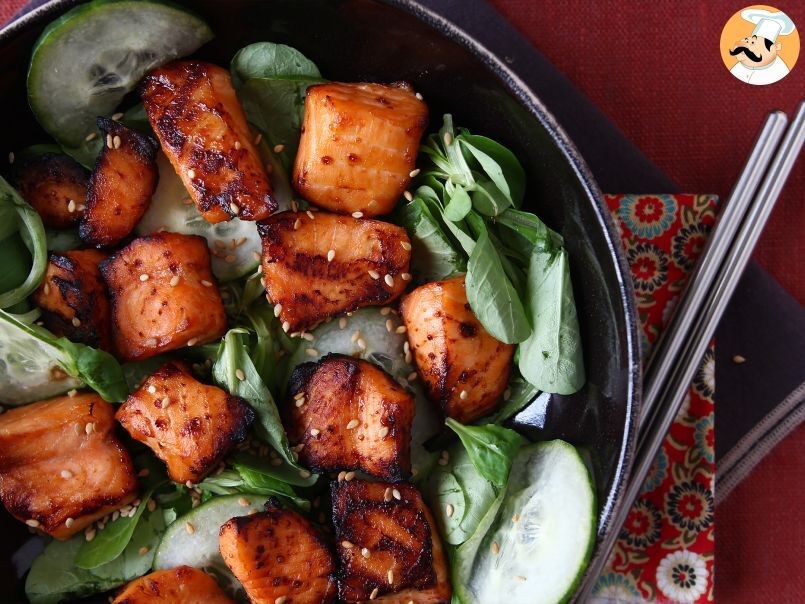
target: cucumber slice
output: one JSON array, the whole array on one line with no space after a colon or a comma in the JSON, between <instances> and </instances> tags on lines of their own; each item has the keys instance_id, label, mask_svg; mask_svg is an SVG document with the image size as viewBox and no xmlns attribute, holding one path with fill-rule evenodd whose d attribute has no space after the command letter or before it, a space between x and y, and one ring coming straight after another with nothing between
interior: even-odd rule
<instances>
[{"instance_id":1,"label":"cucumber slice","mask_svg":"<svg viewBox=\"0 0 805 604\"><path fill-rule=\"evenodd\" d=\"M585 571L596 535L596 499L590 474L577 450L565 441L556 440L523 447L515 459L503 501L489 529L480 541L475 535L456 551L454 584L460 599L467 602L496 602L503 593L509 602L530 602L536 604L553 604L567 601L573 594ZM491 552L492 543L497 543L500 551L497 555ZM518 522L512 521L517 514Z\"/></svg>"},{"instance_id":2,"label":"cucumber slice","mask_svg":"<svg viewBox=\"0 0 805 604\"><path fill-rule=\"evenodd\" d=\"M214 575L225 590L237 599L245 599L245 590L228 568L221 557L219 549L219 535L220 527L231 518L246 515L252 509L262 509L267 500L265 496L245 495L235 495L215 497L179 518L170 525L162 538L154 557L154 570L175 568L181 565L186 565L201 569ZM245 507L240 501L245 498L250 503ZM193 532L189 533L188 522L193 528Z\"/></svg>"},{"instance_id":3,"label":"cucumber slice","mask_svg":"<svg viewBox=\"0 0 805 604\"><path fill-rule=\"evenodd\" d=\"M173 59L190 54L213 37L212 31L202 19L175 5L160 2L128 0L96 0L74 8L48 26L35 44L28 75L28 94L30 106L41 125L64 147L77 148L94 129L96 117L111 114L125 95L135 87L146 72Z\"/></svg>"}]
</instances>

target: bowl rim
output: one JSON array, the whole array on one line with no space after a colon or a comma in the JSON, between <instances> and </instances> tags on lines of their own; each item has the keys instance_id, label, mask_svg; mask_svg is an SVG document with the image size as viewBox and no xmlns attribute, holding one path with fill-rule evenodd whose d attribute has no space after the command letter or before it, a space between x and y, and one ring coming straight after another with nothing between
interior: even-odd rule
<instances>
[{"instance_id":1,"label":"bowl rim","mask_svg":"<svg viewBox=\"0 0 805 604\"><path fill-rule=\"evenodd\" d=\"M615 270L621 309L624 313L628 370L628 380L624 432L612 485L601 507L596 544L582 584L595 579L587 575L596 558L602 554L599 547L604 537L612 530L611 520L622 503L620 497L628 481L633 461L642 386L642 366L638 334L639 326L634 289L629 268L616 226L598 185L587 164L570 138L538 96L511 68L486 46L462 28L417 0L375 0L411 14L450 40L469 51L489 69L546 130L575 174L592 209L603 235ZM78 4L84 0L48 0L24 14L19 13L0 30L0 48L21 31L29 27L34 27L54 14Z\"/></svg>"}]
</instances>

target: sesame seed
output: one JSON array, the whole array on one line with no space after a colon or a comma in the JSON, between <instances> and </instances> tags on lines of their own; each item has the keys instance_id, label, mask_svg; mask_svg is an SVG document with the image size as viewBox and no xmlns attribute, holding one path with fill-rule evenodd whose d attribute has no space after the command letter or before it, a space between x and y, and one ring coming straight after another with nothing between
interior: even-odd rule
<instances>
[{"instance_id":1,"label":"sesame seed","mask_svg":"<svg viewBox=\"0 0 805 604\"><path fill-rule=\"evenodd\" d=\"M359 211L358 211L352 213L352 217L358 219L359 219L363 217L363 212Z\"/></svg>"},{"instance_id":2,"label":"sesame seed","mask_svg":"<svg viewBox=\"0 0 805 604\"><path fill-rule=\"evenodd\" d=\"M406 333L407 329L405 325L400 325L395 329L395 333L399 334L403 334Z\"/></svg>"},{"instance_id":3,"label":"sesame seed","mask_svg":"<svg viewBox=\"0 0 805 604\"><path fill-rule=\"evenodd\" d=\"M384 501L387 502L391 501L393 495L392 494L392 489L391 487L387 487L384 492Z\"/></svg>"},{"instance_id":4,"label":"sesame seed","mask_svg":"<svg viewBox=\"0 0 805 604\"><path fill-rule=\"evenodd\" d=\"M187 172L187 174L188 178L192 179L195 178L196 175L194 170L193 169L189 169Z\"/></svg>"},{"instance_id":5,"label":"sesame seed","mask_svg":"<svg viewBox=\"0 0 805 604\"><path fill-rule=\"evenodd\" d=\"M74 327L80 327L81 325L81 321L78 317L74 317L71 322Z\"/></svg>"},{"instance_id":6,"label":"sesame seed","mask_svg":"<svg viewBox=\"0 0 805 604\"><path fill-rule=\"evenodd\" d=\"M87 435L91 434L94 430L95 426L94 427L94 423L90 422L85 425L85 426L84 430Z\"/></svg>"},{"instance_id":7,"label":"sesame seed","mask_svg":"<svg viewBox=\"0 0 805 604\"><path fill-rule=\"evenodd\" d=\"M394 283L394 280L391 274L386 274L384 278L385 283L390 287L393 287Z\"/></svg>"},{"instance_id":8,"label":"sesame seed","mask_svg":"<svg viewBox=\"0 0 805 604\"><path fill-rule=\"evenodd\" d=\"M378 272L372 269L369 269L368 272L369 276L373 279L379 279L380 276Z\"/></svg>"},{"instance_id":9,"label":"sesame seed","mask_svg":"<svg viewBox=\"0 0 805 604\"><path fill-rule=\"evenodd\" d=\"M303 478L309 478L312 474L308 470L302 469L304 470L300 470L299 475Z\"/></svg>"},{"instance_id":10,"label":"sesame seed","mask_svg":"<svg viewBox=\"0 0 805 604\"><path fill-rule=\"evenodd\" d=\"M351 337L351 341L354 342L360 338L360 330L356 330L352 335Z\"/></svg>"},{"instance_id":11,"label":"sesame seed","mask_svg":"<svg viewBox=\"0 0 805 604\"><path fill-rule=\"evenodd\" d=\"M293 212L298 212L299 210L299 206L297 201L296 200L292 200L291 203L291 208Z\"/></svg>"},{"instance_id":12,"label":"sesame seed","mask_svg":"<svg viewBox=\"0 0 805 604\"><path fill-rule=\"evenodd\" d=\"M111 118L113 121L117 121L121 119L124 115L125 114L121 112L117 112L111 116Z\"/></svg>"},{"instance_id":13,"label":"sesame seed","mask_svg":"<svg viewBox=\"0 0 805 604\"><path fill-rule=\"evenodd\" d=\"M276 154L282 153L285 147L283 144L278 144L273 147L273 149L274 153L278 153Z\"/></svg>"},{"instance_id":14,"label":"sesame seed","mask_svg":"<svg viewBox=\"0 0 805 604\"><path fill-rule=\"evenodd\" d=\"M60 472L60 476L65 479L69 479L73 477L73 473L71 471L67 470L63 470Z\"/></svg>"},{"instance_id":15,"label":"sesame seed","mask_svg":"<svg viewBox=\"0 0 805 604\"><path fill-rule=\"evenodd\" d=\"M416 98L421 101L423 100L423 97L421 93L417 92L415 95Z\"/></svg>"},{"instance_id":16,"label":"sesame seed","mask_svg":"<svg viewBox=\"0 0 805 604\"><path fill-rule=\"evenodd\" d=\"M255 136L254 141L254 143L255 145L259 145L262 140L262 135L263 134L259 133Z\"/></svg>"},{"instance_id":17,"label":"sesame seed","mask_svg":"<svg viewBox=\"0 0 805 604\"><path fill-rule=\"evenodd\" d=\"M96 529L91 527L85 531L85 540L89 542L90 541L91 541L95 538L96 534Z\"/></svg>"},{"instance_id":18,"label":"sesame seed","mask_svg":"<svg viewBox=\"0 0 805 604\"><path fill-rule=\"evenodd\" d=\"M249 516L250 515L253 515L259 512L258 511L256 508L252 508L247 512Z\"/></svg>"},{"instance_id":19,"label":"sesame seed","mask_svg":"<svg viewBox=\"0 0 805 604\"><path fill-rule=\"evenodd\" d=\"M76 435L80 435L83 430L83 428L80 423L74 423L73 426L74 431Z\"/></svg>"},{"instance_id":20,"label":"sesame seed","mask_svg":"<svg viewBox=\"0 0 805 604\"><path fill-rule=\"evenodd\" d=\"M138 550L138 554L141 556L145 555L146 554L151 550L149 549L151 548L144 546Z\"/></svg>"},{"instance_id":21,"label":"sesame seed","mask_svg":"<svg viewBox=\"0 0 805 604\"><path fill-rule=\"evenodd\" d=\"M188 340L187 345L189 347L193 346L198 343L199 339L200 338L190 338L192 339Z\"/></svg>"},{"instance_id":22,"label":"sesame seed","mask_svg":"<svg viewBox=\"0 0 805 604\"><path fill-rule=\"evenodd\" d=\"M91 132L85 137L85 141L87 141L88 142L93 140L97 137L97 133L95 132Z\"/></svg>"},{"instance_id":23,"label":"sesame seed","mask_svg":"<svg viewBox=\"0 0 805 604\"><path fill-rule=\"evenodd\" d=\"M113 141L112 136L111 134L107 134L106 137L106 146L111 149L112 147L113 149Z\"/></svg>"},{"instance_id":24,"label":"sesame seed","mask_svg":"<svg viewBox=\"0 0 805 604\"><path fill-rule=\"evenodd\" d=\"M392 495L395 499L400 500L401 500L401 495L398 489L396 489L396 488L392 490Z\"/></svg>"},{"instance_id":25,"label":"sesame seed","mask_svg":"<svg viewBox=\"0 0 805 604\"><path fill-rule=\"evenodd\" d=\"M354 479L356 475L354 471L350 471L345 473L344 478L345 481L350 481Z\"/></svg>"},{"instance_id":26,"label":"sesame seed","mask_svg":"<svg viewBox=\"0 0 805 604\"><path fill-rule=\"evenodd\" d=\"M452 517L454 513L454 506L451 504L447 504L445 508L445 512L447 517Z\"/></svg>"},{"instance_id":27,"label":"sesame seed","mask_svg":"<svg viewBox=\"0 0 805 604\"><path fill-rule=\"evenodd\" d=\"M400 276L403 281L410 281L412 277L410 273L406 272L402 272Z\"/></svg>"},{"instance_id":28,"label":"sesame seed","mask_svg":"<svg viewBox=\"0 0 805 604\"><path fill-rule=\"evenodd\" d=\"M246 377L244 372L241 368L237 368L235 372L236 378L240 381L244 381Z\"/></svg>"},{"instance_id":29,"label":"sesame seed","mask_svg":"<svg viewBox=\"0 0 805 604\"><path fill-rule=\"evenodd\" d=\"M504 401L508 401L510 399L511 395L511 389L507 387L503 394L503 399Z\"/></svg>"},{"instance_id":30,"label":"sesame seed","mask_svg":"<svg viewBox=\"0 0 805 604\"><path fill-rule=\"evenodd\" d=\"M409 200L409 202L413 200L413 196L411 192L407 190L405 191L404 191L403 195L408 202Z\"/></svg>"},{"instance_id":31,"label":"sesame seed","mask_svg":"<svg viewBox=\"0 0 805 604\"><path fill-rule=\"evenodd\" d=\"M412 247L412 246L409 242L405 241L403 241L401 242L401 246L404 250L409 251L411 251Z\"/></svg>"},{"instance_id":32,"label":"sesame seed","mask_svg":"<svg viewBox=\"0 0 805 604\"><path fill-rule=\"evenodd\" d=\"M735 355L732 360L736 364L742 364L746 362L746 358L740 355Z\"/></svg>"},{"instance_id":33,"label":"sesame seed","mask_svg":"<svg viewBox=\"0 0 805 604\"><path fill-rule=\"evenodd\" d=\"M70 199L67 205L67 211L71 213L75 212L76 208L76 204L74 200Z\"/></svg>"},{"instance_id":34,"label":"sesame seed","mask_svg":"<svg viewBox=\"0 0 805 604\"><path fill-rule=\"evenodd\" d=\"M67 394L70 398L71 396L71 398L76 396L77 395L77 391L76 389L72 389L67 392Z\"/></svg>"},{"instance_id":35,"label":"sesame seed","mask_svg":"<svg viewBox=\"0 0 805 604\"><path fill-rule=\"evenodd\" d=\"M143 282L147 281L150 277L148 274L144 273L139 276L139 280L142 282Z\"/></svg>"},{"instance_id":36,"label":"sesame seed","mask_svg":"<svg viewBox=\"0 0 805 604\"><path fill-rule=\"evenodd\" d=\"M491 551L492 551L494 555L498 555L500 551L500 546L497 542L493 542L491 545Z\"/></svg>"},{"instance_id":37,"label":"sesame seed","mask_svg":"<svg viewBox=\"0 0 805 604\"><path fill-rule=\"evenodd\" d=\"M163 410L167 408L171 403L171 398L167 396L162 398L161 402L162 408Z\"/></svg>"},{"instance_id":38,"label":"sesame seed","mask_svg":"<svg viewBox=\"0 0 805 604\"><path fill-rule=\"evenodd\" d=\"M405 354L405 358L404 356L405 363L410 365L412 361L412 357L410 351L406 351Z\"/></svg>"},{"instance_id":39,"label":"sesame seed","mask_svg":"<svg viewBox=\"0 0 805 604\"><path fill-rule=\"evenodd\" d=\"M294 223L293 228L294 230L298 230L298 229L301 224L301 219L297 218Z\"/></svg>"},{"instance_id":40,"label":"sesame seed","mask_svg":"<svg viewBox=\"0 0 805 604\"><path fill-rule=\"evenodd\" d=\"M150 499L147 504L147 508L149 512L153 512L155 510L157 506L156 502L152 499Z\"/></svg>"},{"instance_id":41,"label":"sesame seed","mask_svg":"<svg viewBox=\"0 0 805 604\"><path fill-rule=\"evenodd\" d=\"M150 474L150 470L147 468L143 468L138 472L138 476L141 477L146 477Z\"/></svg>"},{"instance_id":42,"label":"sesame seed","mask_svg":"<svg viewBox=\"0 0 805 604\"><path fill-rule=\"evenodd\" d=\"M86 208L85 204L78 204L76 208L77 210L78 211L83 212Z\"/></svg>"},{"instance_id":43,"label":"sesame seed","mask_svg":"<svg viewBox=\"0 0 805 604\"><path fill-rule=\"evenodd\" d=\"M335 250L331 249L330 249L327 254L327 261L330 262L334 259L335 255Z\"/></svg>"},{"instance_id":44,"label":"sesame seed","mask_svg":"<svg viewBox=\"0 0 805 604\"><path fill-rule=\"evenodd\" d=\"M50 292L50 285L47 283L45 283L43 287L43 291L45 295L48 295Z\"/></svg>"},{"instance_id":45,"label":"sesame seed","mask_svg":"<svg viewBox=\"0 0 805 604\"><path fill-rule=\"evenodd\" d=\"M302 332L301 335L302 338L308 341L314 341L315 337L312 333Z\"/></svg>"},{"instance_id":46,"label":"sesame seed","mask_svg":"<svg viewBox=\"0 0 805 604\"><path fill-rule=\"evenodd\" d=\"M235 149L237 150L241 149L242 145L241 145L240 141L235 141L234 146Z\"/></svg>"},{"instance_id":47,"label":"sesame seed","mask_svg":"<svg viewBox=\"0 0 805 604\"><path fill-rule=\"evenodd\" d=\"M250 505L250 501L244 497L240 497L238 501L239 504L244 507L248 507Z\"/></svg>"},{"instance_id":48,"label":"sesame seed","mask_svg":"<svg viewBox=\"0 0 805 604\"><path fill-rule=\"evenodd\" d=\"M350 430L356 428L359 424L360 423L358 419L351 419L346 426L346 429Z\"/></svg>"},{"instance_id":49,"label":"sesame seed","mask_svg":"<svg viewBox=\"0 0 805 604\"><path fill-rule=\"evenodd\" d=\"M389 433L389 428L385 426L378 431L378 435L381 439L386 437Z\"/></svg>"},{"instance_id":50,"label":"sesame seed","mask_svg":"<svg viewBox=\"0 0 805 604\"><path fill-rule=\"evenodd\" d=\"M189 522L185 522L185 529L187 533L191 535L195 533L195 529L193 525Z\"/></svg>"},{"instance_id":51,"label":"sesame seed","mask_svg":"<svg viewBox=\"0 0 805 604\"><path fill-rule=\"evenodd\" d=\"M516 523L517 522L520 520L520 515L516 513L512 515L512 521Z\"/></svg>"},{"instance_id":52,"label":"sesame seed","mask_svg":"<svg viewBox=\"0 0 805 604\"><path fill-rule=\"evenodd\" d=\"M387 579L389 584L393 584L394 580L394 574L392 569L390 569L387 574Z\"/></svg>"},{"instance_id":53,"label":"sesame seed","mask_svg":"<svg viewBox=\"0 0 805 604\"><path fill-rule=\"evenodd\" d=\"M344 479L345 474L346 476L346 471L340 471L338 475L337 476L337 482L342 482Z\"/></svg>"},{"instance_id":54,"label":"sesame seed","mask_svg":"<svg viewBox=\"0 0 805 604\"><path fill-rule=\"evenodd\" d=\"M306 215L311 219L315 219L315 216L311 210L306 210Z\"/></svg>"},{"instance_id":55,"label":"sesame seed","mask_svg":"<svg viewBox=\"0 0 805 604\"><path fill-rule=\"evenodd\" d=\"M459 395L459 396L461 400L465 400L468 398L468 394L466 390L462 390Z\"/></svg>"},{"instance_id":56,"label":"sesame seed","mask_svg":"<svg viewBox=\"0 0 805 604\"><path fill-rule=\"evenodd\" d=\"M356 342L357 346L362 350L366 350L367 346L366 341L362 338L358 338Z\"/></svg>"},{"instance_id":57,"label":"sesame seed","mask_svg":"<svg viewBox=\"0 0 805 604\"><path fill-rule=\"evenodd\" d=\"M369 599L372 600L376 599L378 595L379 591L379 588L375 587L370 594Z\"/></svg>"},{"instance_id":58,"label":"sesame seed","mask_svg":"<svg viewBox=\"0 0 805 604\"><path fill-rule=\"evenodd\" d=\"M515 580L522 581L526 581L527 579L527 577L520 575L516 575L513 577Z\"/></svg>"},{"instance_id":59,"label":"sesame seed","mask_svg":"<svg viewBox=\"0 0 805 604\"><path fill-rule=\"evenodd\" d=\"M341 543L342 547L343 547L346 549L352 549L354 544L347 540L343 540Z\"/></svg>"},{"instance_id":60,"label":"sesame seed","mask_svg":"<svg viewBox=\"0 0 805 604\"><path fill-rule=\"evenodd\" d=\"M310 430L310 434L315 437L316 435L317 437L320 433L320 430L315 428L314 428Z\"/></svg>"},{"instance_id":61,"label":"sesame seed","mask_svg":"<svg viewBox=\"0 0 805 604\"><path fill-rule=\"evenodd\" d=\"M414 178L420 173L420 169L413 169L409 174L409 176L410 178Z\"/></svg>"},{"instance_id":62,"label":"sesame seed","mask_svg":"<svg viewBox=\"0 0 805 604\"><path fill-rule=\"evenodd\" d=\"M392 309L390 307L386 306L382 308L381 307L380 314L384 316L385 316L391 313Z\"/></svg>"},{"instance_id":63,"label":"sesame seed","mask_svg":"<svg viewBox=\"0 0 805 604\"><path fill-rule=\"evenodd\" d=\"M40 526L40 522L35 519L28 519L24 522L30 527L35 528Z\"/></svg>"},{"instance_id":64,"label":"sesame seed","mask_svg":"<svg viewBox=\"0 0 805 604\"><path fill-rule=\"evenodd\" d=\"M113 138L113 148L115 149L119 149L122 143L121 139L119 135L115 135Z\"/></svg>"},{"instance_id":65,"label":"sesame seed","mask_svg":"<svg viewBox=\"0 0 805 604\"><path fill-rule=\"evenodd\" d=\"M274 307L274 315L275 317L279 317L282 311L282 304L277 303Z\"/></svg>"},{"instance_id":66,"label":"sesame seed","mask_svg":"<svg viewBox=\"0 0 805 604\"><path fill-rule=\"evenodd\" d=\"M69 528L74 524L74 519L69 517L65 520L65 525L68 529Z\"/></svg>"},{"instance_id":67,"label":"sesame seed","mask_svg":"<svg viewBox=\"0 0 805 604\"><path fill-rule=\"evenodd\" d=\"M287 597L285 596L280 596L276 598L275 597L274 604L285 604L286 600L287 602Z\"/></svg>"},{"instance_id":68,"label":"sesame seed","mask_svg":"<svg viewBox=\"0 0 805 604\"><path fill-rule=\"evenodd\" d=\"M188 480L189 481L186 481L185 485L188 489L192 489L194 485L193 485L192 481Z\"/></svg>"},{"instance_id":69,"label":"sesame seed","mask_svg":"<svg viewBox=\"0 0 805 604\"><path fill-rule=\"evenodd\" d=\"M295 401L295 405L297 408L301 408L305 404L306 400L304 397L302 398L300 398Z\"/></svg>"},{"instance_id":70,"label":"sesame seed","mask_svg":"<svg viewBox=\"0 0 805 604\"><path fill-rule=\"evenodd\" d=\"M314 348L306 348L305 353L309 356L314 357L319 355L318 351Z\"/></svg>"},{"instance_id":71,"label":"sesame seed","mask_svg":"<svg viewBox=\"0 0 805 604\"><path fill-rule=\"evenodd\" d=\"M171 287L174 287L179 284L180 278L178 275L174 275L171 279L169 283Z\"/></svg>"},{"instance_id":72,"label":"sesame seed","mask_svg":"<svg viewBox=\"0 0 805 604\"><path fill-rule=\"evenodd\" d=\"M347 324L347 319L343 317L342 316L339 320L338 325L339 323L339 329L343 330L344 329L346 328Z\"/></svg>"},{"instance_id":73,"label":"sesame seed","mask_svg":"<svg viewBox=\"0 0 805 604\"><path fill-rule=\"evenodd\" d=\"M448 464L448 460L444 458L440 458L437 463L441 466L445 466Z\"/></svg>"},{"instance_id":74,"label":"sesame seed","mask_svg":"<svg viewBox=\"0 0 805 604\"><path fill-rule=\"evenodd\" d=\"M448 146L452 144L453 140L452 134L449 132L445 132L444 137L443 135L444 144Z\"/></svg>"},{"instance_id":75,"label":"sesame seed","mask_svg":"<svg viewBox=\"0 0 805 604\"><path fill-rule=\"evenodd\" d=\"M289 330L290 328L290 324L288 321L284 321L286 322L283 322L282 327L283 330L286 334Z\"/></svg>"},{"instance_id":76,"label":"sesame seed","mask_svg":"<svg viewBox=\"0 0 805 604\"><path fill-rule=\"evenodd\" d=\"M415 371L408 374L407 379L410 383L410 381L414 381L418 378L418 374Z\"/></svg>"},{"instance_id":77,"label":"sesame seed","mask_svg":"<svg viewBox=\"0 0 805 604\"><path fill-rule=\"evenodd\" d=\"M363 549L362 547L361 553L364 558L369 558L371 555L371 553L369 549L365 547Z\"/></svg>"},{"instance_id":78,"label":"sesame seed","mask_svg":"<svg viewBox=\"0 0 805 604\"><path fill-rule=\"evenodd\" d=\"M156 347L158 342L157 343L157 339L152 337L153 338L148 338L146 341L146 345L150 347Z\"/></svg>"},{"instance_id":79,"label":"sesame seed","mask_svg":"<svg viewBox=\"0 0 805 604\"><path fill-rule=\"evenodd\" d=\"M204 287L212 287L213 283L211 281L207 280L202 280L201 283Z\"/></svg>"}]
</instances>

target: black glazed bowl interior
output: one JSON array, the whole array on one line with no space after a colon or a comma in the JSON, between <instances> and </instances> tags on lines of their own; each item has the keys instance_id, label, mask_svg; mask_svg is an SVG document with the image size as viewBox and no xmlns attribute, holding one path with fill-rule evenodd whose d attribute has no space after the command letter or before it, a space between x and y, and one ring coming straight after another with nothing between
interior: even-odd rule
<instances>
[{"instance_id":1,"label":"black glazed bowl interior","mask_svg":"<svg viewBox=\"0 0 805 604\"><path fill-rule=\"evenodd\" d=\"M569 397L541 396L516 418L516 423L534 439L563 438L588 452L599 498L599 540L607 530L631 464L640 374L633 295L622 251L599 191L578 153L538 100L503 63L455 27L413 2L400 0L197 0L184 2L208 20L217 37L200 51L199 56L227 66L236 50L252 42L267 40L290 44L312 59L328 79L350 81L410 81L424 96L431 110L431 130L440 127L442 112L452 112L457 124L500 141L514 150L526 169L528 180L525 206L563 234L568 250L581 324L588 383L581 392ZM77 3L73 0L55 0L9 27L0 36L0 115L9 116L3 138L4 151L48 140L27 107L24 79L33 43L48 23ZM22 597L22 576L40 547L23 526L2 510L0 516L3 537L0 541L0 601Z\"/></svg>"}]
</instances>

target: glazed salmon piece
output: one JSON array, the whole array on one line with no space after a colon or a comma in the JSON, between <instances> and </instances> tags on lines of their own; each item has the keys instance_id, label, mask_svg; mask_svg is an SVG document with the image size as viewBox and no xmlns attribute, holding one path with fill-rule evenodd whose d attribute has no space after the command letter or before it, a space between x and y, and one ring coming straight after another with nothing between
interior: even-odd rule
<instances>
[{"instance_id":1,"label":"glazed salmon piece","mask_svg":"<svg viewBox=\"0 0 805 604\"><path fill-rule=\"evenodd\" d=\"M57 229L71 228L81 220L85 210L89 173L79 164L67 155L56 153L46 153L41 155L22 157L15 162L13 172L13 180L20 194L39 214L45 226Z\"/></svg>"},{"instance_id":2,"label":"glazed salmon piece","mask_svg":"<svg viewBox=\"0 0 805 604\"><path fill-rule=\"evenodd\" d=\"M149 206L158 182L158 170L156 162L156 153L159 148L158 143L151 137L111 119L99 117L97 123L105 142L97 159L88 187L86 209L79 227L79 234L87 244L102 247L116 245L130 234Z\"/></svg>"},{"instance_id":3,"label":"glazed salmon piece","mask_svg":"<svg viewBox=\"0 0 805 604\"><path fill-rule=\"evenodd\" d=\"M141 360L169 350L208 342L219 338L226 331L226 317L223 305L210 268L210 255L205 239L198 236L163 232L136 239L100 265L111 297L113 340L119 356L125 360Z\"/></svg>"},{"instance_id":4,"label":"glazed salmon piece","mask_svg":"<svg viewBox=\"0 0 805 604\"><path fill-rule=\"evenodd\" d=\"M277 209L271 186L240 103L237 97L227 70L212 64L195 61L177 61L156 69L146 76L141 89L141 96L152 127L160 140L163 150L183 182L204 218L211 223L226 221L236 216L244 220L263 220Z\"/></svg>"},{"instance_id":5,"label":"glazed salmon piece","mask_svg":"<svg viewBox=\"0 0 805 604\"><path fill-rule=\"evenodd\" d=\"M334 601L336 593L335 564L333 555L317 529L306 519L296 512L279 507L273 499L266 504L265 511L247 516L232 518L221 527L219 542L220 552L226 564L245 588L252 604L327 604Z\"/></svg>"},{"instance_id":6,"label":"glazed salmon piece","mask_svg":"<svg viewBox=\"0 0 805 604\"><path fill-rule=\"evenodd\" d=\"M170 478L179 483L197 483L205 477L236 444L243 440L247 429L254 419L254 412L244 400L219 388L199 383L182 364L171 362L163 366L145 381L139 389L130 395L117 411L116 418L132 437L150 447L158 457L166 463Z\"/></svg>"},{"instance_id":7,"label":"glazed salmon piece","mask_svg":"<svg viewBox=\"0 0 805 604\"><path fill-rule=\"evenodd\" d=\"M263 247L262 261L265 285L269 301L279 307L279 316L285 330L293 332L310 328L326 318L364 306L386 303L401 295L409 279L410 241L405 229L385 222L321 212L282 212L259 224Z\"/></svg>"},{"instance_id":8,"label":"glazed salmon piece","mask_svg":"<svg viewBox=\"0 0 805 604\"><path fill-rule=\"evenodd\" d=\"M137 494L137 480L131 458L115 435L114 407L94 393L82 395L62 396L9 410L0 415L0 498L8 511L17 519L38 528L58 539L66 539L108 514L133 500Z\"/></svg>"},{"instance_id":9,"label":"glazed salmon piece","mask_svg":"<svg viewBox=\"0 0 805 604\"><path fill-rule=\"evenodd\" d=\"M425 384L428 397L440 405L446 415L462 423L468 423L480 418L494 410L508 382L515 347L498 341L486 332L472 311L468 303L462 276L421 286L405 296L400 305L401 315L407 330L408 338L419 373Z\"/></svg>"},{"instance_id":10,"label":"glazed salmon piece","mask_svg":"<svg viewBox=\"0 0 805 604\"><path fill-rule=\"evenodd\" d=\"M452 592L446 558L434 521L419 492L413 485L404 483L392 484L353 480L332 483L333 520L336 531L336 548L339 559L339 598L346 602L363 602L373 600L403 604L413 601L419 604L445 604L450 602Z\"/></svg>"},{"instance_id":11,"label":"glazed salmon piece","mask_svg":"<svg viewBox=\"0 0 805 604\"><path fill-rule=\"evenodd\" d=\"M58 336L64 336L73 341L82 343L105 350L111 350L110 321L110 305L105 283L100 272L99 265L106 257L106 253L92 249L86 249L50 254L43 282L33 295L34 302L42 311L41 319L46 328Z\"/></svg>"},{"instance_id":12,"label":"glazed salmon piece","mask_svg":"<svg viewBox=\"0 0 805 604\"><path fill-rule=\"evenodd\" d=\"M308 87L303 128L293 174L293 185L303 197L328 210L341 213L362 212L366 217L390 213L410 182L421 137L427 124L428 114L427 106L406 83L387 85L368 83L330 83Z\"/></svg>"},{"instance_id":13,"label":"glazed salmon piece","mask_svg":"<svg viewBox=\"0 0 805 604\"><path fill-rule=\"evenodd\" d=\"M415 405L413 397L383 370L369 362L342 355L330 354L317 363L304 363L296 368L291 377L289 387L290 397L282 409L284 422L290 442L295 445L303 445L298 454L302 464L318 471L360 470L389 481L400 481L410 474L410 444Z\"/></svg>"},{"instance_id":14,"label":"glazed salmon piece","mask_svg":"<svg viewBox=\"0 0 805 604\"><path fill-rule=\"evenodd\" d=\"M234 604L234 600L227 596L212 577L203 571L187 566L182 566L172 569L156 571L133 580L124 587L113 601L114 604Z\"/></svg>"}]
</instances>

